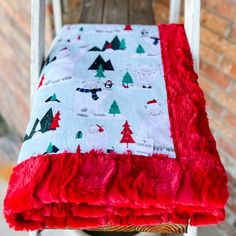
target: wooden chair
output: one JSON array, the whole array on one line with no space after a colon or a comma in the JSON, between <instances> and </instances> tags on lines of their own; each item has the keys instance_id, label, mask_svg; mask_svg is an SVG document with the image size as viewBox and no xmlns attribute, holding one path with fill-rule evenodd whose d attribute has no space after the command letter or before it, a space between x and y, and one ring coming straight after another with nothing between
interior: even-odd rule
<instances>
[{"instance_id":1,"label":"wooden chair","mask_svg":"<svg viewBox=\"0 0 236 236\"><path fill-rule=\"evenodd\" d=\"M90 9L92 2L93 1L98 3L98 0L86 0L83 7L80 21L84 23L119 23L133 24L137 23L146 24L154 24L154 19L152 13L152 0L116 0L102 1L108 4L114 9L118 8L116 17L113 11L110 16L108 15L107 6L101 8L106 12L100 14L95 3L95 10ZM31 53L31 96L32 98L37 87L40 72L44 58L45 48L45 0L32 0L32 7L31 12L32 18ZM200 0L185 0L185 22L184 20L185 29L193 57L195 71L199 72L199 55L200 33ZM171 224L162 224L164 225L154 226L153 232L168 233L183 233L187 231L187 226ZM60 0L52 0L53 2L54 22L56 35L59 32L63 24L62 19L62 8ZM181 0L170 0L170 6L169 23L178 23L180 14L180 8ZM184 235L193 236L197 235L197 227L188 227L188 233ZM88 236L88 234L82 231L75 231L71 232L75 235L84 236ZM128 12L133 2L135 2L135 6L131 12L126 16L120 12ZM40 234L38 231L28 233L32 236L36 236ZM109 227L106 228L96 229L98 231L109 231ZM120 10L123 6L127 7L126 11ZM141 11L135 16L134 12L138 11ZM106 16L106 19L102 18L101 15ZM142 236L143 233L138 233L139 236ZM96 17L100 20L97 22ZM124 1L127 5L123 4ZM143 16L141 18L137 16ZM116 231L119 231L118 227Z\"/></svg>"}]
</instances>

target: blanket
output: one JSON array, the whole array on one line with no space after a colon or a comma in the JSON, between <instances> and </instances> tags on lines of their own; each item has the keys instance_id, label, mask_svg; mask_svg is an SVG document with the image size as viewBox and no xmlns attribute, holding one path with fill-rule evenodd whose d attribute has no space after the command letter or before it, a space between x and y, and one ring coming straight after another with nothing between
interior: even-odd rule
<instances>
[{"instance_id":1,"label":"blanket","mask_svg":"<svg viewBox=\"0 0 236 236\"><path fill-rule=\"evenodd\" d=\"M31 114L17 164L13 171L4 203L4 214L9 225L17 230L29 230L49 228L87 228L108 226L151 225L170 222L175 223L197 225L217 223L225 219L224 207L228 198L227 178L218 154L215 141L210 131L206 113L204 95L197 82L197 75L194 71L191 53L182 25L162 25L158 26L134 25L105 25L79 24L64 26L56 39L51 51L45 60L38 83L38 87L33 100Z\"/></svg>"}]
</instances>

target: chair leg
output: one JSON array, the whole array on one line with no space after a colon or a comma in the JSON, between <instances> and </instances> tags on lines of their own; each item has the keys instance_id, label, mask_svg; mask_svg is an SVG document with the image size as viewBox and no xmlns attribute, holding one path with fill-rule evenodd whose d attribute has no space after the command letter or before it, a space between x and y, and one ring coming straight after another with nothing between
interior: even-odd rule
<instances>
[{"instance_id":1,"label":"chair leg","mask_svg":"<svg viewBox=\"0 0 236 236\"><path fill-rule=\"evenodd\" d=\"M29 236L40 236L40 231L30 231L29 234Z\"/></svg>"},{"instance_id":2,"label":"chair leg","mask_svg":"<svg viewBox=\"0 0 236 236\"><path fill-rule=\"evenodd\" d=\"M72 230L70 231L71 235L76 236L89 236L91 235L81 230Z\"/></svg>"},{"instance_id":3,"label":"chair leg","mask_svg":"<svg viewBox=\"0 0 236 236\"><path fill-rule=\"evenodd\" d=\"M188 228L188 232L183 235L185 236L197 236L197 227L194 227L189 225Z\"/></svg>"}]
</instances>

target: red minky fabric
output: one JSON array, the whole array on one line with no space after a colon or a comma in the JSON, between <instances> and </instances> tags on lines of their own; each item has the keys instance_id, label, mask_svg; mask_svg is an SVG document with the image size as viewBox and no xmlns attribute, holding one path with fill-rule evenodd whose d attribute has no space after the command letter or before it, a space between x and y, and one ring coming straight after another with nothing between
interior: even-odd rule
<instances>
[{"instance_id":1,"label":"red minky fabric","mask_svg":"<svg viewBox=\"0 0 236 236\"><path fill-rule=\"evenodd\" d=\"M168 105L171 129L177 159L171 159L164 155L154 155L150 157L138 156L131 153L121 154L112 153L106 154L102 152L93 150L87 153L81 153L79 147L76 153L49 154L33 157L21 163L14 168L10 181L8 191L4 203L4 216L11 227L17 230L31 230L49 228L84 228L111 225L125 226L130 225L152 225L169 222L196 225L214 224L223 221L225 217L224 208L228 197L227 184L227 177L218 154L215 141L210 131L206 112L204 95L197 82L197 75L194 71L192 58L185 34L183 25L159 25L161 47L168 101Z\"/></svg>"}]
</instances>

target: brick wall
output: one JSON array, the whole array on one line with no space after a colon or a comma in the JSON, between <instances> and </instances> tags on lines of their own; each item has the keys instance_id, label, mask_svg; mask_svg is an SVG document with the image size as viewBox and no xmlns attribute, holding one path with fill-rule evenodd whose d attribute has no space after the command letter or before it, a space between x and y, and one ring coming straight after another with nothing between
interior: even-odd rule
<instances>
[{"instance_id":1,"label":"brick wall","mask_svg":"<svg viewBox=\"0 0 236 236\"><path fill-rule=\"evenodd\" d=\"M28 115L29 91L29 72L30 64L29 66L30 54L30 15L29 11L30 7L27 0L18 1L12 0L7 1L0 1L0 18L1 22L0 33L1 56L0 69L0 86L1 90L0 95L0 111L10 125L16 127L17 131L23 133Z\"/></svg>"},{"instance_id":2,"label":"brick wall","mask_svg":"<svg viewBox=\"0 0 236 236\"><path fill-rule=\"evenodd\" d=\"M31 8L29 0L23 0L19 1L13 0L2 0L0 3L0 19L1 23L0 32L1 57L0 64L0 112L9 125L21 135L23 135L29 114L30 95L30 36L31 32L30 25L30 10ZM47 41L50 41L50 25L48 22L47 25ZM50 13L50 7L48 7L46 12ZM46 18L49 23L49 17Z\"/></svg>"},{"instance_id":3,"label":"brick wall","mask_svg":"<svg viewBox=\"0 0 236 236\"><path fill-rule=\"evenodd\" d=\"M205 234L205 236L215 235L230 236L236 235L236 149L236 0L202 0L201 29L201 65L201 70L199 82L204 91L207 102L207 109L209 116L210 126L216 139L221 158L227 171L229 178L229 182L230 198L227 209L227 219L225 223L213 228L212 234ZM15 1L17 0L0 1L0 18L2 25L0 28L0 44L2 45L0 67L0 112L12 127L16 129L19 134L23 135L29 112L29 105L30 45L30 0ZM82 0L63 0L63 17L64 23L75 23L79 21ZM155 19L157 23L166 23L168 19L168 14L169 0L154 0ZM52 13L50 2L47 9L49 21ZM48 43L50 40L51 28L48 28ZM180 21L183 22L183 15Z\"/></svg>"},{"instance_id":4,"label":"brick wall","mask_svg":"<svg viewBox=\"0 0 236 236\"><path fill-rule=\"evenodd\" d=\"M209 118L210 126L216 140L221 159L227 171L229 178L230 199L227 208L228 217L225 223L215 228L214 235L236 235L236 0L202 0L201 19L201 36L200 59L200 74L199 83L204 92L207 103L207 110ZM168 19L169 4L169 0L155 0L153 6L154 6L156 22L161 23L167 23ZM183 3L182 6L182 15L180 21L183 22Z\"/></svg>"}]
</instances>

